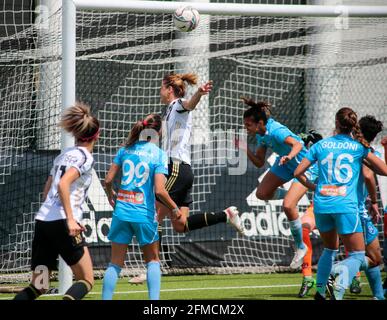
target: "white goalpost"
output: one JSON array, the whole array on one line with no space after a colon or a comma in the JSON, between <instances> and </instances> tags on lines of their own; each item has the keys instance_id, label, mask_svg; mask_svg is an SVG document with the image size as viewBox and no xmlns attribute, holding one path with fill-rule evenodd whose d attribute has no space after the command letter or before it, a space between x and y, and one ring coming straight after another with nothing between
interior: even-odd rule
<instances>
[{"instance_id":1,"label":"white goalpost","mask_svg":"<svg viewBox=\"0 0 387 320\"><path fill-rule=\"evenodd\" d=\"M261 1L259 5L246 0L242 3L200 1L196 2L105 0L60 0L42 21L47 21L48 29L41 28L36 19L42 16L31 7L16 7L17 0L11 0L16 4L3 12L15 12L0 27L0 43L4 49L0 54L0 114L4 120L0 121L0 205L0 231L0 283L24 281L28 272L33 230L33 212L41 202L38 196L55 155L64 148L75 143L70 136L58 131L56 125L60 112L78 100L88 103L101 122L101 135L94 152L96 163L93 184L89 191L89 198L84 205L86 233L97 275L105 268L110 256L110 247L106 236L110 225L112 209L107 202L102 182L116 152L126 137L133 123L150 113L162 113L164 109L159 100L159 88L164 75L171 72L193 72L199 75L199 82L214 80L214 90L202 100L194 112L192 166L195 176L191 214L221 210L231 205L238 207L248 233L246 237L239 236L230 226L221 224L186 234L176 234L168 220L164 221L161 257L163 274L249 272L269 272L286 269L289 264L293 245L281 201L259 201L253 192L274 159L271 154L263 171L256 169L234 148L233 137L244 134L242 116L245 108L239 97L246 96L258 100L268 100L273 106L273 117L298 133L314 128L325 136L330 135L333 129L333 115L340 106L351 106L360 116L370 114L387 124L387 2L375 1L366 5L360 1L344 1L339 6L327 1L304 5L302 0ZM179 6L194 6L202 16L197 30L183 34L174 28L172 14ZM140 274L145 268L137 242L129 245L125 275ZM59 273L60 293L64 293L72 282L71 270L61 260ZM306 195L299 204L301 214L310 202ZM319 243L318 237L312 237L315 244ZM45 9L45 0L38 4ZM382 241L382 225L379 229Z\"/></svg>"}]
</instances>

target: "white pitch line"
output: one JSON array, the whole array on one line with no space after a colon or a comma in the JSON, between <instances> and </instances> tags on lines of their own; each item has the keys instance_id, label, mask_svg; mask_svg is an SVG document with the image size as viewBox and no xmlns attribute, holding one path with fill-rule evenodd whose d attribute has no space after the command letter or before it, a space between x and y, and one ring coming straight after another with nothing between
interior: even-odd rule
<instances>
[{"instance_id":1,"label":"white pitch line","mask_svg":"<svg viewBox=\"0 0 387 320\"><path fill-rule=\"evenodd\" d=\"M250 286L246 286L224 287L218 287L196 288L182 288L166 289L162 289L159 291L164 292L174 292L191 291L195 291L218 290L222 290L245 289L258 289L277 288L298 287L301 285L299 284L289 284L287 285L280 285ZM133 291L119 291L113 293L115 294L129 294L144 293L148 293L148 290L137 290ZM94 291L87 293L90 295L101 295L101 292L92 292ZM61 296L58 294L52 294L50 295L42 295L45 296ZM0 298L0 300L4 300L11 299L11 297L6 297L8 298ZM368 285L368 283L361 283L361 285Z\"/></svg>"}]
</instances>

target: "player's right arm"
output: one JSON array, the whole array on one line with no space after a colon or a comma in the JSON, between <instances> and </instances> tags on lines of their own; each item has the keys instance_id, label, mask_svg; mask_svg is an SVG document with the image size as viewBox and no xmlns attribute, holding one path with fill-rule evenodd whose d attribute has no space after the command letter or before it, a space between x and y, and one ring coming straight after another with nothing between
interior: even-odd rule
<instances>
[{"instance_id":1,"label":"player's right arm","mask_svg":"<svg viewBox=\"0 0 387 320\"><path fill-rule=\"evenodd\" d=\"M43 191L43 201L45 201L47 197L49 191L51 187L53 179L52 180L52 175L51 175L47 178Z\"/></svg>"},{"instance_id":2,"label":"player's right arm","mask_svg":"<svg viewBox=\"0 0 387 320\"><path fill-rule=\"evenodd\" d=\"M73 182L80 177L80 172L74 167L70 167L61 178L58 185L58 191L61 201L66 217L70 236L75 236L79 234L84 228L80 226L74 218L70 201L70 187Z\"/></svg>"},{"instance_id":3,"label":"player's right arm","mask_svg":"<svg viewBox=\"0 0 387 320\"><path fill-rule=\"evenodd\" d=\"M255 155L248 147L246 151L247 153L247 155L250 160L255 166L259 168L263 167L265 163L266 149L265 147L260 147L256 150Z\"/></svg>"},{"instance_id":4,"label":"player's right arm","mask_svg":"<svg viewBox=\"0 0 387 320\"><path fill-rule=\"evenodd\" d=\"M113 182L116 175L120 170L120 166L115 163L113 163L110 168L105 178L105 189L107 193L109 203L110 203L112 207L114 207L116 194L113 188Z\"/></svg>"},{"instance_id":5,"label":"player's right arm","mask_svg":"<svg viewBox=\"0 0 387 320\"><path fill-rule=\"evenodd\" d=\"M181 215L181 214L180 210L176 204L171 198L165 188L166 178L164 174L160 173L156 173L154 177L155 193L158 199L166 206L171 210L172 214L171 218L172 220L179 219Z\"/></svg>"}]
</instances>

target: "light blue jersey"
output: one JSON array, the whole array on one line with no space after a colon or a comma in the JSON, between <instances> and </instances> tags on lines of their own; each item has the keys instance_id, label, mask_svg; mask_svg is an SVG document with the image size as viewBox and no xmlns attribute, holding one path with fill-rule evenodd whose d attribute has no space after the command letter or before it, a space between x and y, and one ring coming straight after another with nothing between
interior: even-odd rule
<instances>
[{"instance_id":1,"label":"light blue jersey","mask_svg":"<svg viewBox=\"0 0 387 320\"><path fill-rule=\"evenodd\" d=\"M266 132L263 136L256 134L257 146L258 147L270 148L274 152L278 154L276 161L272 167L271 170L274 174L285 181L288 181L294 178L294 171L302 160L306 155L308 151L305 146L302 149L294 158L287 163L281 166L279 163L280 158L289 154L292 148L292 147L285 143L285 139L288 137L292 137L299 142L304 145L304 141L285 126L276 121L271 118L269 118L266 125ZM307 173L309 179L313 181L318 177L312 167Z\"/></svg>"},{"instance_id":2,"label":"light blue jersey","mask_svg":"<svg viewBox=\"0 0 387 320\"><path fill-rule=\"evenodd\" d=\"M306 157L311 163L318 162L319 176L316 190L314 194L315 214L334 214L343 213L358 214L358 206L357 187L362 167L362 161L368 154L370 150L349 136L340 134L321 140L312 146Z\"/></svg>"},{"instance_id":3,"label":"light blue jersey","mask_svg":"<svg viewBox=\"0 0 387 320\"><path fill-rule=\"evenodd\" d=\"M114 163L121 167L122 175L120 188L117 194L116 204L114 210L114 215L122 221L137 222L154 222L156 218L154 183L154 174L168 174L168 159L166 153L160 149L153 143L144 141L140 141L129 147L124 147L120 149L114 159Z\"/></svg>"}]
</instances>

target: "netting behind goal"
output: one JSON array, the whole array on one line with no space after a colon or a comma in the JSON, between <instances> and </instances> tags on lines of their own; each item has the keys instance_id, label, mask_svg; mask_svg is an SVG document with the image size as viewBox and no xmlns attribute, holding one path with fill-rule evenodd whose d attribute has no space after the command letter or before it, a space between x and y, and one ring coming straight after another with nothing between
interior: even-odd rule
<instances>
[{"instance_id":1,"label":"netting behind goal","mask_svg":"<svg viewBox=\"0 0 387 320\"><path fill-rule=\"evenodd\" d=\"M259 170L234 148L234 135L244 135L242 117L245 108L239 97L246 96L258 100L266 100L273 104L273 117L297 133L314 128L327 136L333 132L335 111L342 106L350 106L362 116L370 113L387 124L387 18L350 18L344 21L333 18L228 16L201 15L199 28L189 34L174 30L171 14L143 14L78 10L77 18L76 98L89 104L102 123L101 135L94 153L96 164L94 178L84 210L86 234L96 270L103 270L110 258L110 244L107 239L112 210L107 201L102 182L116 152L127 136L132 124L150 113L162 113L166 107L159 102L159 91L162 78L166 73L195 72L202 82L212 78L215 87L210 95L203 98L193 114L192 165L195 176L191 214L221 210L231 205L238 206L249 236L241 237L229 225L221 224L182 235L174 232L168 220L164 221L162 263L164 272L251 272L279 270L288 266L292 257L293 244L281 201L260 201L255 196L255 188L273 161L274 155L269 156L264 169ZM29 270L34 213L41 203L40 194L54 158L60 150L60 132L56 125L60 114L61 92L61 8L49 11L48 23L43 26L37 23L31 4L21 10L4 10L5 23L1 24L0 87L0 281L15 280ZM135 240L129 247L126 272L133 275L145 269L138 244ZM312 240L316 247L314 257L319 257L321 247L317 234ZM300 203L301 213L308 206L309 200L305 196Z\"/></svg>"}]
</instances>

